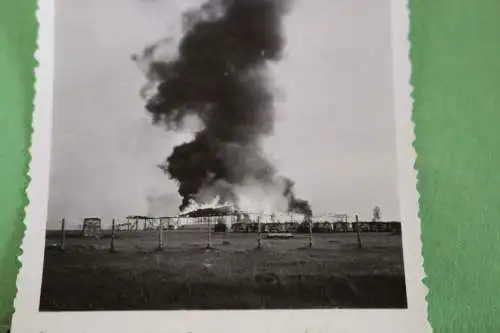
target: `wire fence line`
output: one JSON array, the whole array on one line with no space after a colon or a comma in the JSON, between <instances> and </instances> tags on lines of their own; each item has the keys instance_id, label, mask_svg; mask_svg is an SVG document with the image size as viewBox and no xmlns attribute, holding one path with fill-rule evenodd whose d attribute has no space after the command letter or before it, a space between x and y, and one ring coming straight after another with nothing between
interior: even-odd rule
<instances>
[{"instance_id":1,"label":"wire fence line","mask_svg":"<svg viewBox=\"0 0 500 333\"><path fill-rule=\"evenodd\" d=\"M162 218L140 217L127 218L125 222L118 223L116 219L112 219L111 226L103 229L100 218L88 218L83 221L80 228L67 229L66 219L62 218L59 231L52 231L52 236L58 233L59 241L59 249L65 250L67 237L110 238L109 248L112 253L116 251L116 239L125 232L156 232L157 249L162 250L168 241L168 230L197 230L206 232L206 249L213 249L212 238L212 233L216 232L233 233L255 233L257 248L261 248L263 238L292 238L296 234L308 234L308 248L313 248L314 233L356 233L358 247L362 248L362 239L361 234L365 232L384 232L401 233L401 222L374 222L360 221L356 215L355 222L315 221L313 219L300 222L291 221L283 222L265 222L257 216L257 220L239 221L232 216L202 216L183 221L178 217L166 217ZM231 220L229 224L227 218Z\"/></svg>"}]
</instances>

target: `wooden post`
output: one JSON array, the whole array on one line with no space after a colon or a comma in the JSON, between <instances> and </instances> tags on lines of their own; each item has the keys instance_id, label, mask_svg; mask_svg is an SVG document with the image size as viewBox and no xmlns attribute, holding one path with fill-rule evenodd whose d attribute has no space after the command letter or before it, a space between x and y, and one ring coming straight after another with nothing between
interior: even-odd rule
<instances>
[{"instance_id":1,"label":"wooden post","mask_svg":"<svg viewBox=\"0 0 500 333\"><path fill-rule=\"evenodd\" d=\"M163 248L163 221L160 217L159 222L159 227L158 244L158 250L162 250Z\"/></svg>"},{"instance_id":2,"label":"wooden post","mask_svg":"<svg viewBox=\"0 0 500 333\"><path fill-rule=\"evenodd\" d=\"M165 232L165 241L164 239L165 245L168 244L168 233L170 225L170 218L167 218L167 226Z\"/></svg>"},{"instance_id":3,"label":"wooden post","mask_svg":"<svg viewBox=\"0 0 500 333\"><path fill-rule=\"evenodd\" d=\"M112 219L111 237L110 246L110 252L115 252L115 219Z\"/></svg>"},{"instance_id":4,"label":"wooden post","mask_svg":"<svg viewBox=\"0 0 500 333\"><path fill-rule=\"evenodd\" d=\"M211 249L212 247L212 243L211 226L211 217L207 217L208 229L208 240L207 249Z\"/></svg>"},{"instance_id":5,"label":"wooden post","mask_svg":"<svg viewBox=\"0 0 500 333\"><path fill-rule=\"evenodd\" d=\"M61 222L61 226L60 243L60 249L63 250L65 249L65 219L63 218Z\"/></svg>"},{"instance_id":6,"label":"wooden post","mask_svg":"<svg viewBox=\"0 0 500 333\"><path fill-rule=\"evenodd\" d=\"M308 247L311 248L312 248L313 243L312 226L312 216L308 222L309 224L309 240Z\"/></svg>"},{"instance_id":7,"label":"wooden post","mask_svg":"<svg viewBox=\"0 0 500 333\"><path fill-rule=\"evenodd\" d=\"M260 214L257 218L258 226L258 231L257 244L257 248L260 249L261 249L262 245L261 228L261 221Z\"/></svg>"},{"instance_id":8,"label":"wooden post","mask_svg":"<svg viewBox=\"0 0 500 333\"><path fill-rule=\"evenodd\" d=\"M359 220L358 215L355 215L356 225L357 239L358 243L358 247L361 248L362 248L362 245L360 235L360 231Z\"/></svg>"}]
</instances>

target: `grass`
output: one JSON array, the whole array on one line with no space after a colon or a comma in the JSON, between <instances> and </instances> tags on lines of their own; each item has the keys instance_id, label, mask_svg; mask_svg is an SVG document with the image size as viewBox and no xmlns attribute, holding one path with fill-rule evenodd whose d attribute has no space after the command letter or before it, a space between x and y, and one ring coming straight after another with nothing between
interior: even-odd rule
<instances>
[{"instance_id":1,"label":"grass","mask_svg":"<svg viewBox=\"0 0 500 333\"><path fill-rule=\"evenodd\" d=\"M86 239L74 237L67 238L65 250L61 251L50 244L58 240L49 238L47 242L40 309L44 311L100 310L183 309L246 309L339 307L344 308L406 308L406 300L401 241L401 236L384 233L362 233L363 248L358 249L355 233L314 235L314 248L306 249L307 235L296 235L294 239L262 240L262 249L256 249L256 234L212 234L213 250L206 250L207 240L206 233L191 231L169 231L165 241L165 249L158 251L157 232L120 233L115 242L116 253L109 253L110 238Z\"/></svg>"}]
</instances>

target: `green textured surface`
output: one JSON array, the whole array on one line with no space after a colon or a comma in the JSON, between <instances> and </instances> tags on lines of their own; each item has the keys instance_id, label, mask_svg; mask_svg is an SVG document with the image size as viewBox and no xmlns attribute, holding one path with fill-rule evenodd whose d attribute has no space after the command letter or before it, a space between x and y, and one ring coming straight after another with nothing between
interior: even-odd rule
<instances>
[{"instance_id":1,"label":"green textured surface","mask_svg":"<svg viewBox=\"0 0 500 333\"><path fill-rule=\"evenodd\" d=\"M0 0L0 333L1 326L9 323L12 311L12 304L16 290L15 281L18 268L17 256L21 253L20 245L24 229L22 221L24 216L24 206L27 202L24 191L28 181L27 174L29 158L27 151L29 146L31 129L31 114L34 91L34 76L33 71L35 63L33 54L35 50L36 36L35 1L31 0L20 0L16 1Z\"/></svg>"},{"instance_id":2,"label":"green textured surface","mask_svg":"<svg viewBox=\"0 0 500 333\"><path fill-rule=\"evenodd\" d=\"M500 332L500 147L500 134L498 128L500 115L500 0L413 0L412 5L412 19L411 30L414 96L414 118L416 129L417 168L420 174L419 183L425 266L428 275L430 319L437 332L464 333Z\"/></svg>"},{"instance_id":3,"label":"green textured surface","mask_svg":"<svg viewBox=\"0 0 500 333\"><path fill-rule=\"evenodd\" d=\"M431 291L428 298L431 323L436 333L500 333L500 210L500 172L500 155L498 127L500 118L500 0L413 0L411 4L412 20L411 29L414 95L415 101L414 119L416 124L419 181L425 264L428 285ZM0 325L9 323L18 265L16 260L23 231L23 207L27 201L23 193L27 180L27 168L33 89L33 75L36 25L34 0L0 1Z\"/></svg>"}]
</instances>

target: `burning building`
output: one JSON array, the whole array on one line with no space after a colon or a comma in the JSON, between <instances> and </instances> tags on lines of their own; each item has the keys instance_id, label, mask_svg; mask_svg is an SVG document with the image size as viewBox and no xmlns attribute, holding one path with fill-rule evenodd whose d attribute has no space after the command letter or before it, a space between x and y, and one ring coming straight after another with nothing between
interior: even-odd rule
<instances>
[{"instance_id":1,"label":"burning building","mask_svg":"<svg viewBox=\"0 0 500 333\"><path fill-rule=\"evenodd\" d=\"M241 210L229 205L224 206L210 207L205 207L196 209L180 214L176 217L177 223L180 227L187 226L192 226L196 225L201 226L214 225L218 223L223 223L230 229L234 228L238 229L238 225L245 225L245 229L251 228L259 223L265 225L275 224L284 226L291 223L297 226L304 221L305 215L290 213L274 213L256 212ZM264 226L264 229L269 227Z\"/></svg>"}]
</instances>

